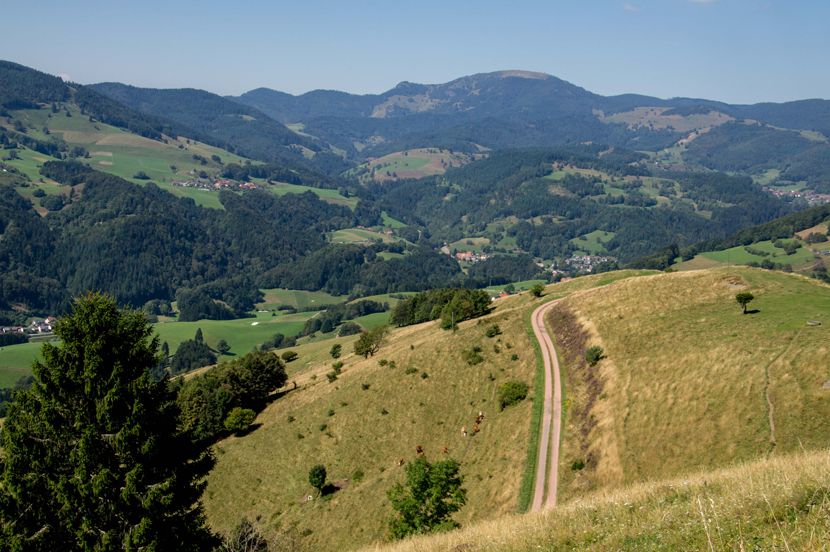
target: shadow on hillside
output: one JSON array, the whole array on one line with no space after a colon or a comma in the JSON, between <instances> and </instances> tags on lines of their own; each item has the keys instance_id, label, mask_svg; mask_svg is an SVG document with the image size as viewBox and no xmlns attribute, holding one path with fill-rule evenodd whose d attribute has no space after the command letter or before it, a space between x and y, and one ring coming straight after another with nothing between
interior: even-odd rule
<instances>
[{"instance_id":1,"label":"shadow on hillside","mask_svg":"<svg viewBox=\"0 0 830 552\"><path fill-rule=\"evenodd\" d=\"M746 314L750 315L760 313L761 311L757 309L752 309L754 310L748 310L747 309Z\"/></svg>"},{"instance_id":2,"label":"shadow on hillside","mask_svg":"<svg viewBox=\"0 0 830 552\"><path fill-rule=\"evenodd\" d=\"M260 423L252 423L249 427L242 431L237 432L234 434L237 438L246 436L260 428L263 425Z\"/></svg>"}]
</instances>

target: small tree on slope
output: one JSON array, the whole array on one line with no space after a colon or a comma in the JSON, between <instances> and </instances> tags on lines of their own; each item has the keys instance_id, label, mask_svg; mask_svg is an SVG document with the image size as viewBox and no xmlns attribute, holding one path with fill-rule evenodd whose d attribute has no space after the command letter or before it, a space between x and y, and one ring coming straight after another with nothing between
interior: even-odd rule
<instances>
[{"instance_id":1,"label":"small tree on slope","mask_svg":"<svg viewBox=\"0 0 830 552\"><path fill-rule=\"evenodd\" d=\"M744 316L747 312L747 307L748 303L752 301L754 297L751 293L747 292L743 292L736 295L736 301L742 306Z\"/></svg>"}]
</instances>

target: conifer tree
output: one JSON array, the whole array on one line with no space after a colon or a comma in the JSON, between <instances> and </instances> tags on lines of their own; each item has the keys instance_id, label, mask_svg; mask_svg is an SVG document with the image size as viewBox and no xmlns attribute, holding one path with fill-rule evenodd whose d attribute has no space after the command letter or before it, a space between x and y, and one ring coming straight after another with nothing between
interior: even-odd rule
<instances>
[{"instance_id":1,"label":"conifer tree","mask_svg":"<svg viewBox=\"0 0 830 552\"><path fill-rule=\"evenodd\" d=\"M90 293L75 303L71 315L59 321L54 332L62 341L60 348L44 343L41 352L44 361L32 365L36 380L28 391L18 393L5 421L0 464L0 550L119 550L192 551L210 549L216 542L206 526L200 499L205 487L202 481L215 462L209 452L194 446L188 436L177 431L177 410L167 380L152 382L148 371L159 362L157 338L141 312L121 310L111 297Z\"/></svg>"}]
</instances>

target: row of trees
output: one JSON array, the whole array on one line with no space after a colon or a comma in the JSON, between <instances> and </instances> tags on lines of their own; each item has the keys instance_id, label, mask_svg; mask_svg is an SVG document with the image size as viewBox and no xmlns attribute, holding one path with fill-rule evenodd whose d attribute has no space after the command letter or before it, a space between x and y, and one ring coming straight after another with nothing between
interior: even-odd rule
<instances>
[{"instance_id":1,"label":"row of trees","mask_svg":"<svg viewBox=\"0 0 830 552\"><path fill-rule=\"evenodd\" d=\"M491 299L487 291L461 288L445 288L417 294L399 303L392 312L390 319L390 323L401 326L416 324L441 318L441 327L445 329L453 328L459 322L485 314L490 311Z\"/></svg>"}]
</instances>

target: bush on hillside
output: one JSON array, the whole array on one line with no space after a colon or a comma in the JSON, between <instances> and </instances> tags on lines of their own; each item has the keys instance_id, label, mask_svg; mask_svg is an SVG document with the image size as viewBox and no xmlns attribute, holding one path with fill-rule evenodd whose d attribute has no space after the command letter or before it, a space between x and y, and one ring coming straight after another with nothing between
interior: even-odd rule
<instances>
[{"instance_id":1,"label":"bush on hillside","mask_svg":"<svg viewBox=\"0 0 830 552\"><path fill-rule=\"evenodd\" d=\"M286 363L295 360L298 356L298 354L294 351L286 351L286 352L282 354L282 358Z\"/></svg>"},{"instance_id":2,"label":"bush on hillside","mask_svg":"<svg viewBox=\"0 0 830 552\"><path fill-rule=\"evenodd\" d=\"M602 347L596 346L592 346L586 350L585 357L586 362L591 366L595 366L601 358L604 351Z\"/></svg>"},{"instance_id":3,"label":"bush on hillside","mask_svg":"<svg viewBox=\"0 0 830 552\"><path fill-rule=\"evenodd\" d=\"M256 415L254 410L236 407L227 415L224 424L225 429L234 433L239 433L248 429L255 419Z\"/></svg>"},{"instance_id":4,"label":"bush on hillside","mask_svg":"<svg viewBox=\"0 0 830 552\"><path fill-rule=\"evenodd\" d=\"M525 383L512 381L503 383L499 388L498 397L499 408L502 410L507 407L518 403L526 398L529 391L529 386Z\"/></svg>"}]
</instances>

